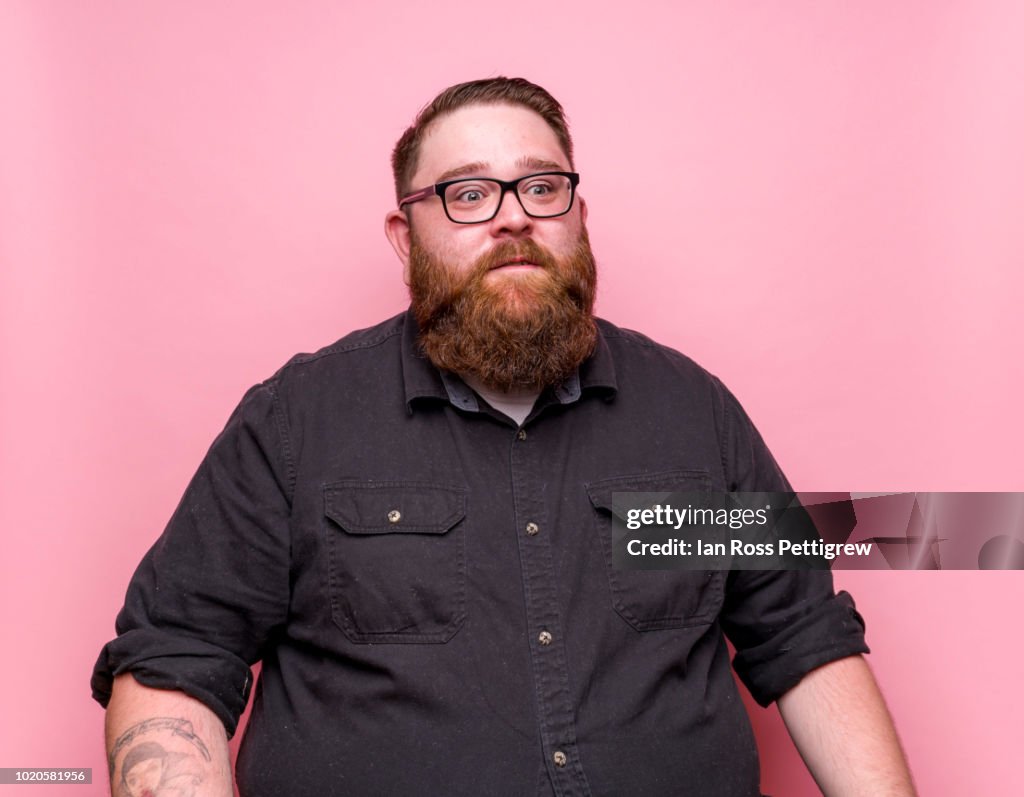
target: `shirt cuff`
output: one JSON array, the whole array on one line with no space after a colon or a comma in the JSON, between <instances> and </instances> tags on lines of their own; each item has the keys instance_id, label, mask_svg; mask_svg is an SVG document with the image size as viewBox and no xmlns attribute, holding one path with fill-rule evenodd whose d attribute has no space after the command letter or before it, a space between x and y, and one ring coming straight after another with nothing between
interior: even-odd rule
<instances>
[{"instance_id":1,"label":"shirt cuff","mask_svg":"<svg viewBox=\"0 0 1024 797\"><path fill-rule=\"evenodd\" d=\"M856 610L852 597L846 591L841 591L762 644L741 650L734 658L733 665L739 677L759 704L766 707L776 700L797 684L810 671L832 661L854 655L870 652L864 638L864 620Z\"/></svg>"},{"instance_id":2,"label":"shirt cuff","mask_svg":"<svg viewBox=\"0 0 1024 797\"><path fill-rule=\"evenodd\" d=\"M91 682L93 698L106 708L111 697L114 677L129 671L141 685L153 688L180 691L204 703L223 722L229 739L234 734L240 717L246 706L251 689L252 672L245 662L224 649L200 640L171 635L152 629L140 629L127 632L106 645L101 652L94 669Z\"/></svg>"}]
</instances>

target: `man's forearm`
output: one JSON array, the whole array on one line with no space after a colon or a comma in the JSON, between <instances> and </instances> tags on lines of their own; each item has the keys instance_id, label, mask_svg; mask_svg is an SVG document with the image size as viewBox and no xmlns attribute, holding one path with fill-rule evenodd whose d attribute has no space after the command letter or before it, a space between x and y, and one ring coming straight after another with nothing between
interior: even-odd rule
<instances>
[{"instance_id":1,"label":"man's forearm","mask_svg":"<svg viewBox=\"0 0 1024 797\"><path fill-rule=\"evenodd\" d=\"M181 692L148 688L138 683L129 673L116 678L106 717L106 741L112 796L117 797L152 797L164 790L201 797L231 797L233 789L226 733L223 724L205 705Z\"/></svg>"},{"instance_id":2,"label":"man's forearm","mask_svg":"<svg viewBox=\"0 0 1024 797\"><path fill-rule=\"evenodd\" d=\"M817 783L827 797L912 797L915 793L908 767L889 714L870 669L862 657L855 656L833 662L811 672L796 686L779 699L778 706L792 738Z\"/></svg>"}]
</instances>

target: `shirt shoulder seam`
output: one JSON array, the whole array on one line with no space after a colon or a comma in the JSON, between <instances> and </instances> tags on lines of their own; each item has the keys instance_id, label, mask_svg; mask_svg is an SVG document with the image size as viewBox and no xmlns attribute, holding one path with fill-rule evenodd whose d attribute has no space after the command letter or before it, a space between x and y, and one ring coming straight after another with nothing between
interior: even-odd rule
<instances>
[{"instance_id":1,"label":"shirt shoulder seam","mask_svg":"<svg viewBox=\"0 0 1024 797\"><path fill-rule=\"evenodd\" d=\"M272 379L267 381L267 388L272 398L276 424L284 460L289 503L293 503L297 480L297 475L295 467L290 432L286 415L282 407L279 393Z\"/></svg>"},{"instance_id":2,"label":"shirt shoulder seam","mask_svg":"<svg viewBox=\"0 0 1024 797\"><path fill-rule=\"evenodd\" d=\"M719 411L718 415L721 419L722 427L717 431L718 443L723 477L727 488L731 490L733 485L730 479L730 470L728 460L728 439L732 426L731 409L729 403L725 398L724 386L720 380L712 375L711 379Z\"/></svg>"}]
</instances>

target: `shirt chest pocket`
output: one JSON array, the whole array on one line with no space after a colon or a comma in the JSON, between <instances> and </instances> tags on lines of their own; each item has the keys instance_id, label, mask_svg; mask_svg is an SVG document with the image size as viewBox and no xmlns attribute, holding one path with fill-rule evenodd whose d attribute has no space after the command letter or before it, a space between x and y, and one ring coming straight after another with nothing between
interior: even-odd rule
<instances>
[{"instance_id":1,"label":"shirt chest pocket","mask_svg":"<svg viewBox=\"0 0 1024 797\"><path fill-rule=\"evenodd\" d=\"M613 609L637 631L650 631L706 625L714 621L723 603L726 571L680 570L632 570L615 567L613 563L612 534L612 514L613 492L667 492L708 493L711 481L705 471L697 470L675 470L658 473L618 477L587 483L586 488L594 512L595 532L599 537L604 556Z\"/></svg>"},{"instance_id":2,"label":"shirt chest pocket","mask_svg":"<svg viewBox=\"0 0 1024 797\"><path fill-rule=\"evenodd\" d=\"M332 619L351 641L361 643L443 643L452 638L465 621L466 571L463 523L466 510L466 489L457 486L416 482L373 482L350 480L324 486L324 528Z\"/></svg>"}]
</instances>

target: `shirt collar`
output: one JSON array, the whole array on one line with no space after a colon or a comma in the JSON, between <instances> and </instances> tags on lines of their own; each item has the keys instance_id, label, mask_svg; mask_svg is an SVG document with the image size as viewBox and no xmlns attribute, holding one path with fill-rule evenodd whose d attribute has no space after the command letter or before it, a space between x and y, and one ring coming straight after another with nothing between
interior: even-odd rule
<instances>
[{"instance_id":1,"label":"shirt collar","mask_svg":"<svg viewBox=\"0 0 1024 797\"><path fill-rule=\"evenodd\" d=\"M426 357L418 345L418 325L410 309L405 315L401 351L406 404L411 415L414 402L419 399L447 400L455 406L468 411L479 411L479 401L474 391L455 374L439 371ZM578 400L584 392L593 389L600 391L608 401L618 392L612 355L602 333L602 325L599 321L597 340L594 353L565 380L553 389L554 395L560 404L569 404Z\"/></svg>"},{"instance_id":2,"label":"shirt collar","mask_svg":"<svg viewBox=\"0 0 1024 797\"><path fill-rule=\"evenodd\" d=\"M609 324L601 319L596 319L598 335L594 351L589 358L582 363L578 371L579 387L581 392L595 391L600 393L607 401L611 401L617 392L618 388L613 356L605 337L605 329Z\"/></svg>"},{"instance_id":3,"label":"shirt collar","mask_svg":"<svg viewBox=\"0 0 1024 797\"><path fill-rule=\"evenodd\" d=\"M405 313L401 343L401 361L403 372L406 406L411 415L414 401L420 399L449 400L449 393L445 386L440 373L429 361L420 348L418 342L418 325L410 309Z\"/></svg>"},{"instance_id":4,"label":"shirt collar","mask_svg":"<svg viewBox=\"0 0 1024 797\"><path fill-rule=\"evenodd\" d=\"M461 378L456 374L445 371L440 371L441 380L447 392L448 398L452 404L465 410L475 412L480 410L478 397L475 391Z\"/></svg>"}]
</instances>

